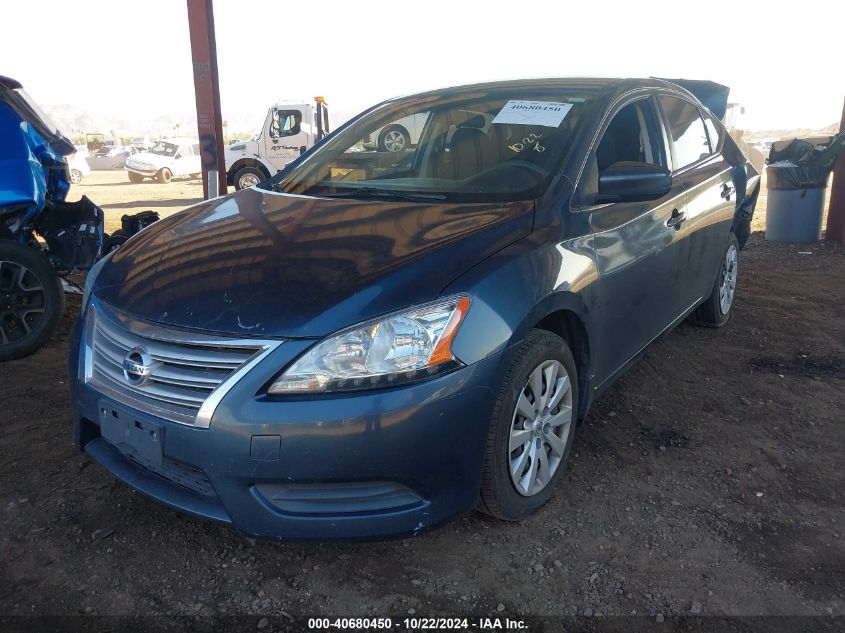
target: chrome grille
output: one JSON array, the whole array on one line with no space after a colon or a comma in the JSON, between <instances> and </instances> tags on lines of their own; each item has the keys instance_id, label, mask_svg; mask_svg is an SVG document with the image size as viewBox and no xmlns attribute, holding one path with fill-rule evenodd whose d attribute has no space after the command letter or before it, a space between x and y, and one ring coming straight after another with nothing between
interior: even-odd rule
<instances>
[{"instance_id":1,"label":"chrome grille","mask_svg":"<svg viewBox=\"0 0 845 633\"><path fill-rule=\"evenodd\" d=\"M124 404L179 423L207 427L214 409L225 394L243 374L282 342L251 339L237 339L189 332L140 321L115 313L106 314L105 310L91 305L88 310L86 325L86 361L81 369L85 372L85 381L100 392ZM151 361L151 371L142 384L133 384L124 370L124 359L137 347L143 349Z\"/></svg>"}]
</instances>

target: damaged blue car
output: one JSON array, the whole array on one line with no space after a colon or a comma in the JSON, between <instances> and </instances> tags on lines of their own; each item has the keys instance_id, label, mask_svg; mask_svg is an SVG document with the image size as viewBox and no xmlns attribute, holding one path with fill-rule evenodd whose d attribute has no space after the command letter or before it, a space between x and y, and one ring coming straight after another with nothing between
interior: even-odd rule
<instances>
[{"instance_id":1,"label":"damaged blue car","mask_svg":"<svg viewBox=\"0 0 845 633\"><path fill-rule=\"evenodd\" d=\"M66 197L70 188L70 176L66 157L74 153L76 149L23 90L20 82L0 75L0 362L30 355L47 341L57 326L63 310L64 298L61 276L72 272L88 270L99 256L103 242L103 212L86 197L74 203L67 202Z\"/></svg>"}]
</instances>

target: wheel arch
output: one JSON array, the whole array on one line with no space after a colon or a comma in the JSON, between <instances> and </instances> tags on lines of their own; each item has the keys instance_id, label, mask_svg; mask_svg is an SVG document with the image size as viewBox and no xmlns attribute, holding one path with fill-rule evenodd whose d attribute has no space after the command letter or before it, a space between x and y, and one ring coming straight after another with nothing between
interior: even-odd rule
<instances>
[{"instance_id":1,"label":"wheel arch","mask_svg":"<svg viewBox=\"0 0 845 633\"><path fill-rule=\"evenodd\" d=\"M244 167L253 167L262 171L268 179L273 175L269 167L265 163L258 159L250 157L244 157L237 159L227 171L227 184L234 187L234 178L237 172Z\"/></svg>"},{"instance_id":2,"label":"wheel arch","mask_svg":"<svg viewBox=\"0 0 845 633\"><path fill-rule=\"evenodd\" d=\"M589 392L591 367L590 362L590 342L586 326L580 315L570 308L552 311L535 323L532 329L539 329L551 332L563 338L569 347L575 361L578 378L579 401L578 406L578 417L579 421L583 420L588 410L589 402Z\"/></svg>"}]
</instances>

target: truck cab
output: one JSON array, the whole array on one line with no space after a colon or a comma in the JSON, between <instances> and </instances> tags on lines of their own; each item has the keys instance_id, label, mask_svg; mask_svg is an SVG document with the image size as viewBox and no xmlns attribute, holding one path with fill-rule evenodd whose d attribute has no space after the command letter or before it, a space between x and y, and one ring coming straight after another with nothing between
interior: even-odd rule
<instances>
[{"instance_id":1,"label":"truck cab","mask_svg":"<svg viewBox=\"0 0 845 633\"><path fill-rule=\"evenodd\" d=\"M316 97L313 103L294 103L280 102L269 108L262 127L258 134L251 140L227 146L225 150L225 159L228 184L239 190L252 186L274 175L287 164L301 155L329 132L329 116L325 100L321 97Z\"/></svg>"}]
</instances>

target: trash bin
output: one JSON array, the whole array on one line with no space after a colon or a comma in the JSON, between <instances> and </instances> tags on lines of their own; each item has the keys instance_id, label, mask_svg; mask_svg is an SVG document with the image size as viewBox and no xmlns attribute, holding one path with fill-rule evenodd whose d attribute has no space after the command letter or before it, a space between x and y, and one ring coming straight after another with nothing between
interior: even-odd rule
<instances>
[{"instance_id":1,"label":"trash bin","mask_svg":"<svg viewBox=\"0 0 845 633\"><path fill-rule=\"evenodd\" d=\"M767 178L766 239L775 241L806 242L820 241L826 189L830 174L837 157L845 144L845 134L841 133L825 142L817 143L794 139L784 147L773 146L768 159Z\"/></svg>"},{"instance_id":2,"label":"trash bin","mask_svg":"<svg viewBox=\"0 0 845 633\"><path fill-rule=\"evenodd\" d=\"M786 162L769 165L766 170L767 181L766 229L765 234L766 240L796 242L820 241L828 174L824 175L819 183L819 175L815 170Z\"/></svg>"}]
</instances>

